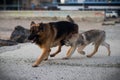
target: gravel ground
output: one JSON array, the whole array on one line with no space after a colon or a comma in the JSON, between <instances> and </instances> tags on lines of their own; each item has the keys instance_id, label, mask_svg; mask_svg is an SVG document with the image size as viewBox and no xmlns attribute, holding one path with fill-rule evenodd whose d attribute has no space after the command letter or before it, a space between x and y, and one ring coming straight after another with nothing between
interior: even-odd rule
<instances>
[{"instance_id":1,"label":"gravel ground","mask_svg":"<svg viewBox=\"0 0 120 80\"><path fill-rule=\"evenodd\" d=\"M98 52L91 58L87 58L84 54L84 56L77 53L77 51L75 51L75 52L71 58L72 59L66 60L62 60L62 57L65 57L65 55L69 47L63 46L61 53L57 55L57 56L53 58L49 58L49 60L48 61L44 61L36 68L34 68L31 66L32 64L36 59L39 54L40 56L41 50L39 47L34 44L29 43L21 44L14 46L10 46L0 47L0 80L120 80L120 49L119 51L120 48L118 44L120 43L120 24L111 25L107 26L102 26L101 23L87 22L77 22L79 25L80 32L82 32L91 29L102 29L106 31L107 33L107 41L111 46L111 56L107 56L107 52L106 48L102 47L103 46L100 47ZM5 35L0 36L2 38L7 39L12 31L16 25L21 25L25 27L25 28L29 28L29 23L32 21L30 20L0 20L0 35L3 34ZM85 48L86 54L90 53L93 49L93 47L94 46L90 45ZM56 46L55 48L52 48L52 53L56 50ZM36 20L37 23L40 20Z\"/></svg>"}]
</instances>

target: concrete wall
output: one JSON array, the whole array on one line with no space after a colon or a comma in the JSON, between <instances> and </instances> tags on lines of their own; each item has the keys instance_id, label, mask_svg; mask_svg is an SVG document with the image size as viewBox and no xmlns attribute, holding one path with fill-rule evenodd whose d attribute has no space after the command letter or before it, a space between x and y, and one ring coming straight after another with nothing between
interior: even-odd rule
<instances>
[{"instance_id":1,"label":"concrete wall","mask_svg":"<svg viewBox=\"0 0 120 80\"><path fill-rule=\"evenodd\" d=\"M69 15L73 18L96 18L103 19L104 17L104 12L100 11L0 11L0 18L31 18L46 17L62 17L63 18L67 16L68 15Z\"/></svg>"}]
</instances>

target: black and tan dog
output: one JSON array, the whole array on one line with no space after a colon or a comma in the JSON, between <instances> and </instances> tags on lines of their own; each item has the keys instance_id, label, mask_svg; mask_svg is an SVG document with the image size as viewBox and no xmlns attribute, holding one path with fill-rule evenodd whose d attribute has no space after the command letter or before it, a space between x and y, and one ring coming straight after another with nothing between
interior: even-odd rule
<instances>
[{"instance_id":1,"label":"black and tan dog","mask_svg":"<svg viewBox=\"0 0 120 80\"><path fill-rule=\"evenodd\" d=\"M41 62L43 59L46 60L48 59L49 54L51 50L50 48L55 46L59 46L57 51L49 56L53 57L61 51L61 47L64 45L64 41L67 39L68 39L74 34L78 33L78 25L74 23L66 21L59 21L57 22L41 23L36 24L35 22L31 22L30 34L31 35L27 38L38 45L43 51L42 56L41 54L32 66L35 67L37 67ZM72 45L70 49L68 50L67 54L69 54L73 53L76 48L76 45Z\"/></svg>"},{"instance_id":2,"label":"black and tan dog","mask_svg":"<svg viewBox=\"0 0 120 80\"><path fill-rule=\"evenodd\" d=\"M79 34L75 34L71 36L73 37L65 41L65 45L67 46L71 46L70 45L74 44L78 47L77 51L82 54L86 54L85 53L83 50L88 44L93 43L94 47L94 51L90 54L86 56L89 57L91 57L97 52L100 45L102 45L106 47L108 51L108 55L109 57L111 52L110 49L110 45L109 44L105 42L106 35L105 31L101 30L99 30L93 29L95 30L90 30ZM72 54L69 54L71 55L67 55L69 56L65 58L69 58Z\"/></svg>"}]
</instances>

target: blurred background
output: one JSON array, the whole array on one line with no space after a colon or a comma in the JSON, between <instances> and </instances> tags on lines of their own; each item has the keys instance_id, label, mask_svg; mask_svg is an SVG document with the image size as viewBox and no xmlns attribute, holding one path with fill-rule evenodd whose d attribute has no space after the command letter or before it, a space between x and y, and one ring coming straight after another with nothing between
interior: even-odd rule
<instances>
[{"instance_id":1,"label":"blurred background","mask_svg":"<svg viewBox=\"0 0 120 80\"><path fill-rule=\"evenodd\" d=\"M120 9L120 0L0 0L0 10L114 10L119 11Z\"/></svg>"},{"instance_id":2,"label":"blurred background","mask_svg":"<svg viewBox=\"0 0 120 80\"><path fill-rule=\"evenodd\" d=\"M120 0L0 0L0 8L1 12L3 10L72 10L87 11L106 11L104 12L108 15L107 16L117 17L120 16Z\"/></svg>"}]
</instances>

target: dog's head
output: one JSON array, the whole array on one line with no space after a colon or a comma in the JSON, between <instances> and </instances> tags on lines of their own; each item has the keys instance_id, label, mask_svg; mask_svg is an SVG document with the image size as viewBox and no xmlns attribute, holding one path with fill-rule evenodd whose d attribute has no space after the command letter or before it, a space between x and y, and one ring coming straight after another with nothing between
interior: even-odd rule
<instances>
[{"instance_id":1,"label":"dog's head","mask_svg":"<svg viewBox=\"0 0 120 80\"><path fill-rule=\"evenodd\" d=\"M30 25L31 26L30 29L30 34L28 38L28 40L33 41L31 42L36 42L37 41L41 38L44 37L45 30L45 26L44 23L40 23L36 24L36 23L32 21Z\"/></svg>"}]
</instances>

